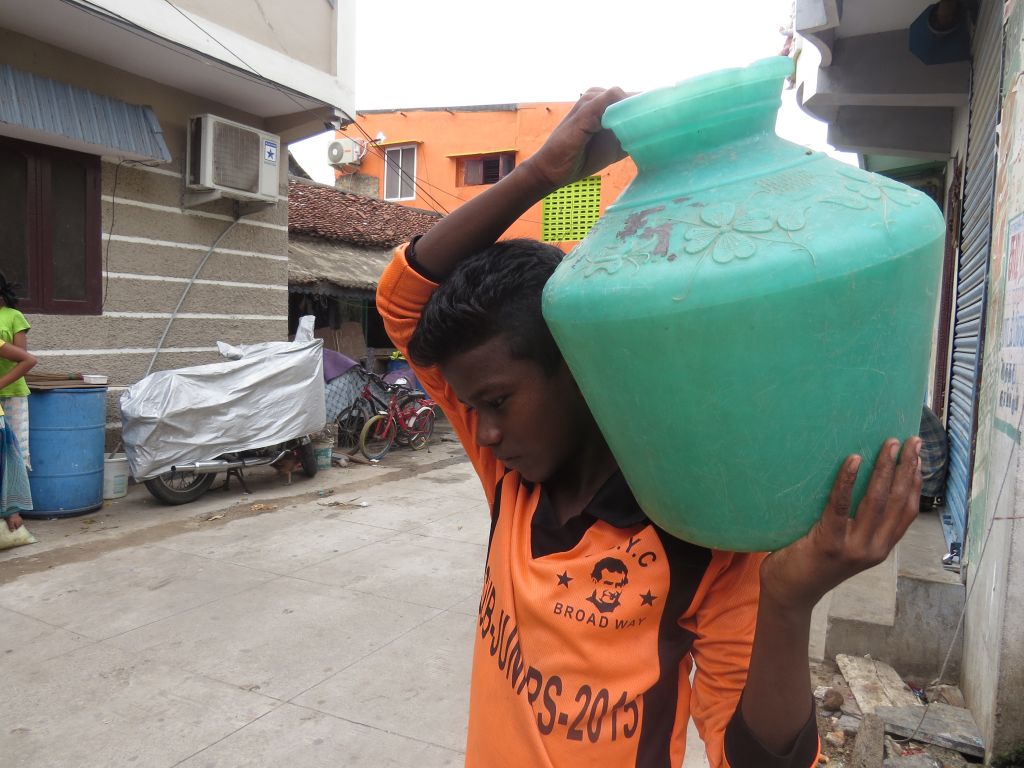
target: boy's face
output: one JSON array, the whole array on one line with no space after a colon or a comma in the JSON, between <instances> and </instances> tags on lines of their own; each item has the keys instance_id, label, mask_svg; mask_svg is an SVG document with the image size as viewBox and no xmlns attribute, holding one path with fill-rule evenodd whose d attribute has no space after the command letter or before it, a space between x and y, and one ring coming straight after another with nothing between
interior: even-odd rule
<instances>
[{"instance_id":1,"label":"boy's face","mask_svg":"<svg viewBox=\"0 0 1024 768\"><path fill-rule=\"evenodd\" d=\"M476 440L479 445L490 449L508 467L519 471L526 480L540 483L549 479L575 454L581 435L587 434L586 425L592 417L567 367L562 363L557 372L549 375L538 362L511 357L505 337L499 335L473 349L453 357L440 366L441 372L460 401L475 411L477 418Z\"/></svg>"}]
</instances>

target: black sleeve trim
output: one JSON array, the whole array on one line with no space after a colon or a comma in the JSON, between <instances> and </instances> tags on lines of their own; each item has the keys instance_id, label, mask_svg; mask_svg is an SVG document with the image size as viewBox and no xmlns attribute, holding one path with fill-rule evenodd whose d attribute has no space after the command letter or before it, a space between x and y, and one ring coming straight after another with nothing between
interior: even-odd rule
<instances>
[{"instance_id":1,"label":"black sleeve trim","mask_svg":"<svg viewBox=\"0 0 1024 768\"><path fill-rule=\"evenodd\" d=\"M504 479L511 472L506 468L502 476L498 481L495 488L491 512L491 523L488 537L487 554L487 559L489 555L491 544L497 525L500 512L500 505Z\"/></svg>"},{"instance_id":2,"label":"black sleeve trim","mask_svg":"<svg viewBox=\"0 0 1024 768\"><path fill-rule=\"evenodd\" d=\"M410 241L406 249L405 254L406 260L410 267L421 276L433 283L438 284L444 281L424 267L417 258L415 252L415 246L422 235L416 235Z\"/></svg>"},{"instance_id":3,"label":"black sleeve trim","mask_svg":"<svg viewBox=\"0 0 1024 768\"><path fill-rule=\"evenodd\" d=\"M786 755L779 755L767 750L750 730L743 717L741 709L742 697L726 729L724 739L725 754L731 768L809 768L815 764L819 748L815 703L812 697L810 717L795 739L792 747Z\"/></svg>"}]
</instances>

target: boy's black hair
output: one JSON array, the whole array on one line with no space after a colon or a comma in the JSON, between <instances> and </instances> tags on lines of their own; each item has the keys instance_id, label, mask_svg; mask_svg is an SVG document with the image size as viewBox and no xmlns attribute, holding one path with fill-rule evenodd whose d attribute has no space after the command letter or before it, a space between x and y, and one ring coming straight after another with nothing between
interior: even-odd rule
<instances>
[{"instance_id":1,"label":"boy's black hair","mask_svg":"<svg viewBox=\"0 0 1024 768\"><path fill-rule=\"evenodd\" d=\"M19 302L17 295L18 285L7 280L4 274L0 271L0 297L6 306L12 309L16 309Z\"/></svg>"},{"instance_id":2,"label":"boy's black hair","mask_svg":"<svg viewBox=\"0 0 1024 768\"><path fill-rule=\"evenodd\" d=\"M551 376L564 360L542 316L541 299L544 286L564 255L557 247L526 238L501 241L462 261L429 299L409 344L408 352L414 362L423 366L439 365L500 335L506 337L512 357L535 361Z\"/></svg>"}]
</instances>

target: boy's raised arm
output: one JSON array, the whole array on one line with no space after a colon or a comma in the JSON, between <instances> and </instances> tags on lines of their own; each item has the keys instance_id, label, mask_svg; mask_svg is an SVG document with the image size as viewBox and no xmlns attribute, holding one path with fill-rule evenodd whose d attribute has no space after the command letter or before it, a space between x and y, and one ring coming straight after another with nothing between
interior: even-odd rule
<instances>
[{"instance_id":1,"label":"boy's raised arm","mask_svg":"<svg viewBox=\"0 0 1024 768\"><path fill-rule=\"evenodd\" d=\"M493 244L517 218L548 194L562 186L590 175L625 156L617 140L611 132L601 127L601 117L608 106L626 96L620 88L588 90L535 154L516 167L510 174L483 193L464 204L440 221L415 244L415 259L425 273L438 280L445 279L462 259Z\"/></svg>"}]
</instances>

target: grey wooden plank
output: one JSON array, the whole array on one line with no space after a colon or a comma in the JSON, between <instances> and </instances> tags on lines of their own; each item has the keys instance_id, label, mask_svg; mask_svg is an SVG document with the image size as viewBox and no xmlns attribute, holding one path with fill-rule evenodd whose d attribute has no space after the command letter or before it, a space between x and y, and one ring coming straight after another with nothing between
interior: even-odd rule
<instances>
[{"instance_id":1,"label":"grey wooden plank","mask_svg":"<svg viewBox=\"0 0 1024 768\"><path fill-rule=\"evenodd\" d=\"M984 757L984 744L979 730L968 710L939 703L931 703L927 708L900 706L895 707L879 706L875 711L885 724L887 731L898 736L911 737L915 740L933 744L952 749L971 756Z\"/></svg>"}]
</instances>

